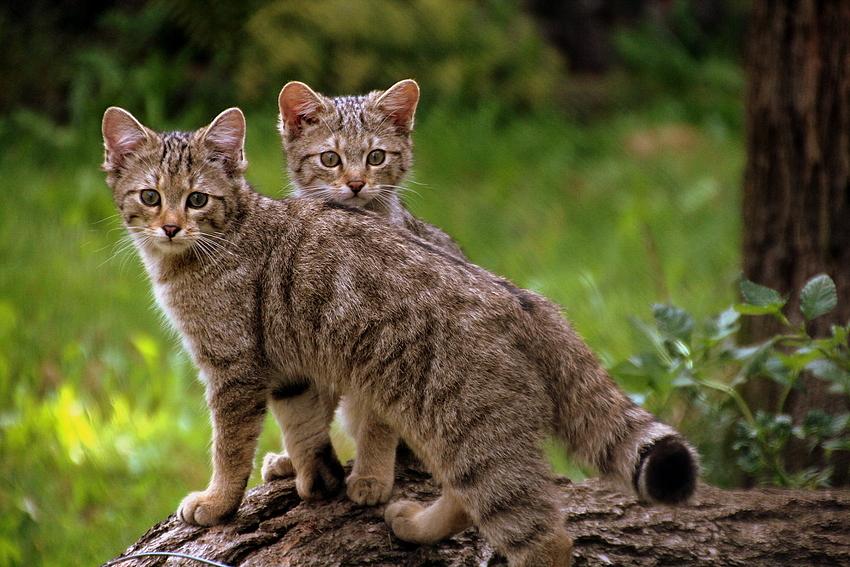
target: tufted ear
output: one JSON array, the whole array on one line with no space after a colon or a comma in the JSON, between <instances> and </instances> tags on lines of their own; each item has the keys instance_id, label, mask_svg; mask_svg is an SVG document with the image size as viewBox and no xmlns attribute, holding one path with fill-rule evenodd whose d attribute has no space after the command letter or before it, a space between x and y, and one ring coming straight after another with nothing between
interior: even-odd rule
<instances>
[{"instance_id":1,"label":"tufted ear","mask_svg":"<svg viewBox=\"0 0 850 567\"><path fill-rule=\"evenodd\" d=\"M413 79L406 79L396 83L384 92L379 98L376 103L377 108L385 112L394 122L399 128L408 133L413 130L415 111L419 100L420 92L418 85Z\"/></svg>"},{"instance_id":2,"label":"tufted ear","mask_svg":"<svg viewBox=\"0 0 850 567\"><path fill-rule=\"evenodd\" d=\"M280 115L280 127L281 135L287 134L292 136L297 134L303 121L311 121L317 113L325 108L320 96L304 83L296 81L291 81L282 88L278 99Z\"/></svg>"},{"instance_id":3,"label":"tufted ear","mask_svg":"<svg viewBox=\"0 0 850 567\"><path fill-rule=\"evenodd\" d=\"M244 146L246 131L246 120L240 108L233 107L221 112L210 124L205 130L203 137L204 144L210 149L221 156L239 168L243 167L244 157Z\"/></svg>"},{"instance_id":4,"label":"tufted ear","mask_svg":"<svg viewBox=\"0 0 850 567\"><path fill-rule=\"evenodd\" d=\"M152 138L156 134L145 127L128 112L120 107L109 107L104 114L102 122L102 133L104 141L105 153L103 169L107 171L113 171L119 169L127 155L135 151L146 141Z\"/></svg>"}]
</instances>

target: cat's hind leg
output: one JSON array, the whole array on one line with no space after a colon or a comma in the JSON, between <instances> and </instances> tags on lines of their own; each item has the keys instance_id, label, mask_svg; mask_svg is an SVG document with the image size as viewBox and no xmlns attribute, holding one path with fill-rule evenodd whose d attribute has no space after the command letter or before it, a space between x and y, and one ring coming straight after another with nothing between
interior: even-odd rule
<instances>
[{"instance_id":1,"label":"cat's hind leg","mask_svg":"<svg viewBox=\"0 0 850 567\"><path fill-rule=\"evenodd\" d=\"M341 402L342 414L348 430L356 440L357 452L352 472L346 480L348 497L357 504L372 506L389 500L394 483L396 450L398 443L398 435L387 425L371 412L369 408L352 396L346 395Z\"/></svg>"},{"instance_id":2,"label":"cat's hind leg","mask_svg":"<svg viewBox=\"0 0 850 567\"><path fill-rule=\"evenodd\" d=\"M326 392L318 390L309 380L285 385L272 390L268 405L282 429L286 453L268 453L263 460L262 479L267 482L274 479L290 477L294 474L296 478L296 489L300 497L307 500L331 496L340 491L344 477L344 472L331 444L329 432L338 398Z\"/></svg>"},{"instance_id":3,"label":"cat's hind leg","mask_svg":"<svg viewBox=\"0 0 850 567\"><path fill-rule=\"evenodd\" d=\"M408 500L396 501L387 507L384 517L396 537L405 541L422 544L431 544L442 540L462 531L471 526L472 522L455 495L451 490L444 490L443 494L438 500L427 506Z\"/></svg>"},{"instance_id":4,"label":"cat's hind leg","mask_svg":"<svg viewBox=\"0 0 850 567\"><path fill-rule=\"evenodd\" d=\"M558 504L558 494L547 465L539 453L531 450L506 455L495 469L487 464L487 456L479 461L473 459L463 464L444 486L454 489L460 502L482 534L508 561L512 567L568 567L571 563L572 540L564 529L565 519Z\"/></svg>"}]
</instances>

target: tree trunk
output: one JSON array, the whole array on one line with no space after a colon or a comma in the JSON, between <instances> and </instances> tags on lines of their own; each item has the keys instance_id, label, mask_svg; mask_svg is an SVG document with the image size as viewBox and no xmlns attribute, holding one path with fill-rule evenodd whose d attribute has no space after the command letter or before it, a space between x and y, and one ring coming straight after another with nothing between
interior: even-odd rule
<instances>
[{"instance_id":1,"label":"tree trunk","mask_svg":"<svg viewBox=\"0 0 850 567\"><path fill-rule=\"evenodd\" d=\"M596 480L575 484L561 479L562 505L568 519L567 527L575 540L574 565L746 565L750 567L784 565L850 565L850 490L812 491L772 489L724 491L704 485L699 488L692 505L674 508L646 506ZM418 546L402 542L391 535L382 518L382 508L357 507L343 497L328 502L308 503L299 501L292 480L281 480L250 489L236 517L227 524L210 528L189 527L172 516L151 529L123 555L151 552L178 552L236 566L331 566L338 565L423 566L504 565L473 528L435 546ZM439 492L427 475L408 467L398 471L394 499L407 497L432 501ZM161 557L149 557L118 562L122 566L184 565L194 567L202 564L189 560Z\"/></svg>"},{"instance_id":2,"label":"tree trunk","mask_svg":"<svg viewBox=\"0 0 850 567\"><path fill-rule=\"evenodd\" d=\"M744 182L743 213L743 260L745 277L790 295L788 314L799 323L798 293L805 282L820 272L828 273L838 285L839 306L836 311L811 323L809 331L817 335L828 334L832 324L850 321L850 126L850 2L806 0L757 0L753 5L748 56L747 143L748 157ZM793 392L785 409L798 425L810 408L821 408L832 414L847 411L847 399L827 393L827 384L812 377L804 377L800 388ZM745 394L754 405L776 411L780 387L766 381L752 383ZM760 340L777 333L779 327L770 317L748 318L747 339ZM793 471L814 464L823 465L821 455L810 455L802 444L791 447L786 459ZM835 464L834 482L848 483L846 452Z\"/></svg>"}]
</instances>

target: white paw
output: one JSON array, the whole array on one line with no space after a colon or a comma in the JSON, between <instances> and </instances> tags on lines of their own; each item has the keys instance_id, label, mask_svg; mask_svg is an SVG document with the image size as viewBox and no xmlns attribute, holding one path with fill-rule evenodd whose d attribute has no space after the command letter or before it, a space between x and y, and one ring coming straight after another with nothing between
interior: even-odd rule
<instances>
[{"instance_id":1,"label":"white paw","mask_svg":"<svg viewBox=\"0 0 850 567\"><path fill-rule=\"evenodd\" d=\"M239 504L239 499L226 498L217 493L209 491L191 492L183 500L178 509L177 515L183 521L189 524L203 526L211 526L219 524L236 510Z\"/></svg>"},{"instance_id":2,"label":"white paw","mask_svg":"<svg viewBox=\"0 0 850 567\"><path fill-rule=\"evenodd\" d=\"M402 540L417 543L419 542L418 532L414 520L415 516L423 510L423 506L416 502L408 500L401 500L391 504L385 509L384 518L395 536Z\"/></svg>"},{"instance_id":3,"label":"white paw","mask_svg":"<svg viewBox=\"0 0 850 567\"><path fill-rule=\"evenodd\" d=\"M363 476L352 474L346 480L348 498L357 504L372 506L389 501L393 486L392 477L389 482L381 480L375 477Z\"/></svg>"},{"instance_id":4,"label":"white paw","mask_svg":"<svg viewBox=\"0 0 850 567\"><path fill-rule=\"evenodd\" d=\"M274 480L294 477L296 473L291 460L286 453L273 453L269 452L264 457L261 471L261 475L264 482L269 482Z\"/></svg>"}]
</instances>

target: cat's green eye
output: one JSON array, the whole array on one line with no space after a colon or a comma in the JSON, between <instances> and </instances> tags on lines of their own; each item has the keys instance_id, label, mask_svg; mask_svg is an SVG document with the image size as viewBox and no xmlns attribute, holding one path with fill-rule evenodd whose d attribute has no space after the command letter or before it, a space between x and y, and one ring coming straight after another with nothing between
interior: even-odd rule
<instances>
[{"instance_id":1,"label":"cat's green eye","mask_svg":"<svg viewBox=\"0 0 850 567\"><path fill-rule=\"evenodd\" d=\"M208 200L208 195L204 193L198 192L192 192L187 199L187 205L192 208L201 208L207 204Z\"/></svg>"},{"instance_id":2,"label":"cat's green eye","mask_svg":"<svg viewBox=\"0 0 850 567\"><path fill-rule=\"evenodd\" d=\"M336 167L340 164L341 160L340 155L333 151L325 151L320 154L320 161L325 167L332 168Z\"/></svg>"},{"instance_id":3,"label":"cat's green eye","mask_svg":"<svg viewBox=\"0 0 850 567\"><path fill-rule=\"evenodd\" d=\"M370 152L367 156L367 163L370 165L375 166L379 165L384 162L385 158L385 151L381 149L375 149Z\"/></svg>"},{"instance_id":4,"label":"cat's green eye","mask_svg":"<svg viewBox=\"0 0 850 567\"><path fill-rule=\"evenodd\" d=\"M142 203L148 206L157 206L160 202L160 196L157 191L148 189L141 191L140 195L140 199Z\"/></svg>"}]
</instances>

